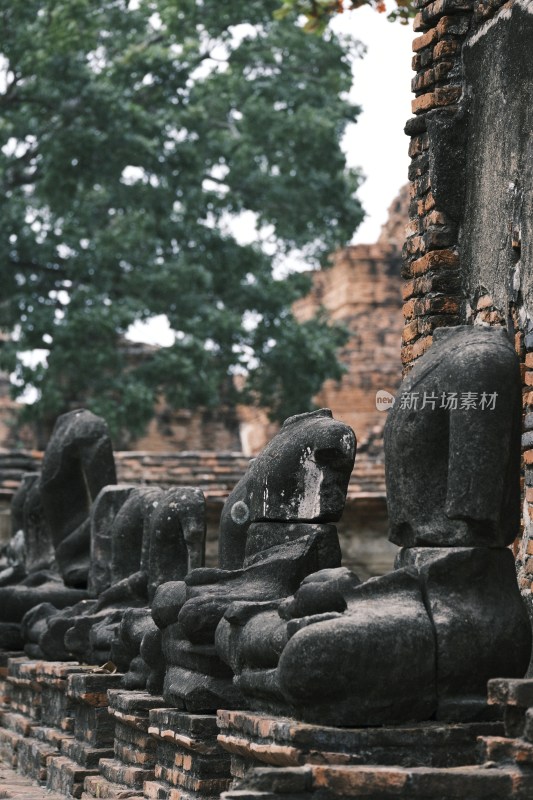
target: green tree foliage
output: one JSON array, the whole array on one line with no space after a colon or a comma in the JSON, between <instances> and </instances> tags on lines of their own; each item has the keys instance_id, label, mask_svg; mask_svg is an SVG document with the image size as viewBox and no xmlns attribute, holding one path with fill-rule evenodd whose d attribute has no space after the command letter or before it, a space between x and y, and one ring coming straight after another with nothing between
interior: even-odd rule
<instances>
[{"instance_id":1,"label":"green tree foliage","mask_svg":"<svg viewBox=\"0 0 533 800\"><path fill-rule=\"evenodd\" d=\"M368 5L379 13L386 13L389 21L398 21L402 24L408 24L410 19L415 16L416 10L413 0L394 0L394 8L387 13L387 5L385 0L282 0L282 4L275 12L275 17L280 20L296 12L303 15L306 19L304 30L309 33L323 34L331 20L339 14L349 10L354 10Z\"/></svg>"},{"instance_id":2,"label":"green tree foliage","mask_svg":"<svg viewBox=\"0 0 533 800\"><path fill-rule=\"evenodd\" d=\"M350 238L363 215L355 193L360 179L357 171L347 169L339 143L346 125L357 117L358 109L346 99L351 80L349 57L333 33L321 38L303 36L297 18L275 21L276 0L23 0L0 0L1 29L0 132L1 233L0 238L0 328L16 334L12 344L2 349L3 367L16 371L19 394L31 386L39 399L27 411L35 419L47 420L80 402L106 417L115 431L139 432L153 412L154 399L164 393L174 407L214 406L220 402L267 401L277 416L305 410L324 379L342 375L334 351L345 335L320 317L297 326L289 306L309 288L309 279L298 272L281 279L275 269L296 249L313 265ZM116 341L135 322L166 314L176 343L137 363L128 362ZM256 238L245 244L234 223L243 217L255 220ZM16 353L44 350L45 364L25 365ZM246 389L236 390L232 375L247 372Z\"/></svg>"}]
</instances>

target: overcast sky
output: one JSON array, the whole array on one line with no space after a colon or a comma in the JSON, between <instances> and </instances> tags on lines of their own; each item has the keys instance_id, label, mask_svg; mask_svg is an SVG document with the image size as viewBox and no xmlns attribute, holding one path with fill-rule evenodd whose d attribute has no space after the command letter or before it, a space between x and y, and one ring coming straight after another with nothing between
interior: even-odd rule
<instances>
[{"instance_id":1,"label":"overcast sky","mask_svg":"<svg viewBox=\"0 0 533 800\"><path fill-rule=\"evenodd\" d=\"M408 138L403 132L404 125L410 115L411 92L410 87L412 75L411 67L413 31L411 25L405 26L387 21L386 17L366 6L340 15L333 24L336 30L349 32L367 46L365 58L355 61L352 100L363 108L356 124L350 127L344 142L350 165L360 166L367 178L358 194L368 215L355 234L353 242L370 243L375 241L387 216L387 209L402 185L407 182L408 156Z\"/></svg>"}]
</instances>

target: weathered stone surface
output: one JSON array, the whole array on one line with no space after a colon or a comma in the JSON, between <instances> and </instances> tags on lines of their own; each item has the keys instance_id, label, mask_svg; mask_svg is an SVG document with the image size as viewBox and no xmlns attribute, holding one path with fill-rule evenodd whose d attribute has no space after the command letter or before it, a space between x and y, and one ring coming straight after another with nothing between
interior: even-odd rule
<instances>
[{"instance_id":1,"label":"weathered stone surface","mask_svg":"<svg viewBox=\"0 0 533 800\"><path fill-rule=\"evenodd\" d=\"M154 494L152 489L144 497L144 514L143 543L140 572L146 576L147 587L143 608L126 609L111 648L111 659L125 672L123 684L128 689L144 689L149 685L151 690L157 693L162 690L164 671L159 630L152 619L149 606L160 584L184 578L191 564L201 565L204 560L205 536L205 499L201 491L187 486ZM146 642L143 649L142 642L146 636Z\"/></svg>"},{"instance_id":2,"label":"weathered stone surface","mask_svg":"<svg viewBox=\"0 0 533 800\"><path fill-rule=\"evenodd\" d=\"M86 410L75 410L58 418L43 460L41 483L42 502L46 519L50 529L60 572L66 584L77 587L85 587L87 583L90 549L90 528L89 513L91 504L104 486L116 483L115 467L110 439L105 421Z\"/></svg>"},{"instance_id":3,"label":"weathered stone surface","mask_svg":"<svg viewBox=\"0 0 533 800\"><path fill-rule=\"evenodd\" d=\"M521 677L527 669L531 644L531 630L517 586L512 554L505 546L516 537L518 518L520 434L520 385L516 356L503 331L462 328L440 331L432 348L407 377L387 421L386 444L392 540L408 545L400 553L394 573L362 583L341 569L310 575L293 597L277 603L264 602L275 595L245 598L228 607L217 629L216 644L220 656L235 671L235 682L252 707L332 725L376 725L428 719L463 720L490 719L493 712L486 704L486 681L495 676ZM441 398L457 397L457 409ZM248 542L254 542L253 525L248 529ZM420 400L418 405L404 399L414 395ZM255 538L262 544L262 530Z\"/></svg>"},{"instance_id":4,"label":"weathered stone surface","mask_svg":"<svg viewBox=\"0 0 533 800\"><path fill-rule=\"evenodd\" d=\"M281 655L276 676L282 693L291 708L297 708L297 716L309 721L337 725L378 724L430 718L436 705L435 662L435 644L433 628L427 616L418 579L408 570L399 570L382 578L371 580L354 589L348 604L348 612L335 618L317 622L311 617L305 627L295 631Z\"/></svg>"},{"instance_id":5,"label":"weathered stone surface","mask_svg":"<svg viewBox=\"0 0 533 800\"><path fill-rule=\"evenodd\" d=\"M531 649L531 634L527 612L518 589L512 552L506 548L404 548L399 555L397 565L417 568L427 609L436 634L437 683L438 701L437 718L450 719L476 718L476 709L485 714L487 685L488 679L504 674L512 678L520 678L527 670Z\"/></svg>"},{"instance_id":6,"label":"weathered stone surface","mask_svg":"<svg viewBox=\"0 0 533 800\"><path fill-rule=\"evenodd\" d=\"M516 285L511 276L518 268L521 314L524 320L531 319L533 308L533 286L529 266L533 257L533 195L530 189L533 178L529 133L533 124L532 108L524 99L530 93L533 82L533 68L530 60L523 55L530 48L533 35L533 18L527 3L516 3L501 9L494 20L488 22L467 39L462 52L465 92L469 99L469 116L468 137L465 149L468 169L465 173L465 206L461 242L463 263L469 292L473 293L478 286L484 286L493 297L496 307L507 313L508 303L516 300ZM517 264L517 248L521 258Z\"/></svg>"},{"instance_id":7,"label":"weathered stone surface","mask_svg":"<svg viewBox=\"0 0 533 800\"><path fill-rule=\"evenodd\" d=\"M72 626L77 617L90 614L95 609L96 601L87 599L61 611L56 611L45 616L43 611L43 626L37 625L33 626L27 635L28 640L32 640L36 637L44 658L67 660L72 657L74 650L65 643L65 636ZM87 647L80 650L80 660L85 660L91 658Z\"/></svg>"},{"instance_id":8,"label":"weathered stone surface","mask_svg":"<svg viewBox=\"0 0 533 800\"><path fill-rule=\"evenodd\" d=\"M28 654L33 650L34 652L38 650L41 652L41 657L46 657L46 653L43 649L40 644L41 637L48 632L49 623L58 613L58 609L50 603L45 602L38 605L26 613L22 621L21 630L25 642L24 649ZM68 654L65 650L61 637L54 647L54 652L57 652L57 658L68 660Z\"/></svg>"},{"instance_id":9,"label":"weathered stone surface","mask_svg":"<svg viewBox=\"0 0 533 800\"><path fill-rule=\"evenodd\" d=\"M112 688L120 688L121 674L111 674L103 672L82 672L69 675L67 679L67 694L71 697L91 707L100 708L105 708L107 713L108 700L107 691Z\"/></svg>"},{"instance_id":10,"label":"weathered stone surface","mask_svg":"<svg viewBox=\"0 0 533 800\"><path fill-rule=\"evenodd\" d=\"M246 474L226 502L223 522L228 514L236 526L226 531L221 525L220 540L220 564L223 569L239 567L246 546L247 522L257 522L262 520L317 523L338 521L342 516L350 474L353 467L356 446L353 432L344 424L334 420L328 408L313 412L288 418L278 433L251 464ZM242 530L239 535L239 522Z\"/></svg>"},{"instance_id":11,"label":"weathered stone surface","mask_svg":"<svg viewBox=\"0 0 533 800\"><path fill-rule=\"evenodd\" d=\"M55 564L53 544L43 514L39 486L39 473L24 473L19 487L12 500L11 507L11 524L12 538L2 550L2 567L0 571L0 586L7 586L20 582L31 572L53 569Z\"/></svg>"},{"instance_id":12,"label":"weathered stone surface","mask_svg":"<svg viewBox=\"0 0 533 800\"><path fill-rule=\"evenodd\" d=\"M83 590L67 587L58 574L50 526L46 520L42 499L41 483L38 473L27 473L15 498L13 526L18 528L7 548L7 567L0 572L0 622L3 647L11 648L27 645L27 653L35 657L42 657L38 644L38 636L36 632L27 638L30 627L28 621L21 626L24 615L43 602L49 608L62 608L71 605L86 596Z\"/></svg>"},{"instance_id":13,"label":"weathered stone surface","mask_svg":"<svg viewBox=\"0 0 533 800\"><path fill-rule=\"evenodd\" d=\"M121 507L126 501L134 489L132 485L119 484L104 486L95 499L90 511L91 523L91 533L90 564L88 580L88 589L91 596L96 597L111 585L112 550L112 529L113 523Z\"/></svg>"},{"instance_id":14,"label":"weathered stone surface","mask_svg":"<svg viewBox=\"0 0 533 800\"><path fill-rule=\"evenodd\" d=\"M258 768L251 770L237 787L223 794L224 800L273 800L282 796L303 800L310 798L364 797L370 800L385 800L390 797L399 800L457 800L467 797L471 800L526 800L533 785L531 773L510 765L497 769L487 769L482 766L468 766L449 769L421 768L405 768L390 766L324 766L314 765L300 768Z\"/></svg>"},{"instance_id":15,"label":"weathered stone surface","mask_svg":"<svg viewBox=\"0 0 533 800\"><path fill-rule=\"evenodd\" d=\"M314 763L347 764L372 764L410 766L450 767L475 763L477 759L477 743L480 736L502 736L503 726L498 722L449 724L434 722L405 725L355 728L343 728L308 724L289 718L248 711L225 711L218 711L217 719L220 730L219 743L233 755L239 755L251 765L295 766Z\"/></svg>"},{"instance_id":16,"label":"weathered stone surface","mask_svg":"<svg viewBox=\"0 0 533 800\"><path fill-rule=\"evenodd\" d=\"M240 692L231 684L231 671L219 661L212 649L218 624L233 602L259 602L282 599L293 593L307 575L320 569L337 567L340 562L340 549L336 529L326 522L340 518L355 453L355 437L350 428L332 419L331 412L324 410L288 419L280 432L251 465L246 475L229 498L224 509L221 530L221 564L236 567L231 569L195 569L186 576L184 583L163 584L155 594L151 615L162 631L161 644L166 666L163 694L167 702L194 712L212 711L221 706L236 707L243 702Z\"/></svg>"},{"instance_id":17,"label":"weathered stone surface","mask_svg":"<svg viewBox=\"0 0 533 800\"><path fill-rule=\"evenodd\" d=\"M506 334L503 330L460 326L435 330L433 345L402 383L394 406L389 413L385 430L387 494L392 541L403 546L474 546L503 547L515 540L519 526L521 395L518 361ZM448 402L453 394L457 400L457 409L441 407ZM494 395L494 409L489 407L489 398ZM415 396L418 401L417 408L411 407Z\"/></svg>"},{"instance_id":18,"label":"weathered stone surface","mask_svg":"<svg viewBox=\"0 0 533 800\"><path fill-rule=\"evenodd\" d=\"M494 678L489 680L487 688L488 696L488 703L505 706L510 705L524 708L533 707L533 678L515 679L508 679Z\"/></svg>"},{"instance_id":19,"label":"weathered stone surface","mask_svg":"<svg viewBox=\"0 0 533 800\"><path fill-rule=\"evenodd\" d=\"M23 492L22 523L22 529L24 533L25 567L27 573L37 572L41 570L56 570L54 550L51 533L44 514L40 485L40 473L27 473L23 478L19 492Z\"/></svg>"},{"instance_id":20,"label":"weathered stone surface","mask_svg":"<svg viewBox=\"0 0 533 800\"><path fill-rule=\"evenodd\" d=\"M1 614L6 622L21 622L25 614L40 603L49 603L57 608L63 608L72 605L85 598L87 594L84 590L68 587L54 574L47 572L39 572L29 576L15 586L0 587L0 602Z\"/></svg>"},{"instance_id":21,"label":"weathered stone surface","mask_svg":"<svg viewBox=\"0 0 533 800\"><path fill-rule=\"evenodd\" d=\"M188 487L180 487L166 491L150 522L149 583L148 587L149 599L152 600L158 586L168 581L182 579L191 569L203 567L205 558L206 509L204 496L201 490Z\"/></svg>"},{"instance_id":22,"label":"weathered stone surface","mask_svg":"<svg viewBox=\"0 0 533 800\"><path fill-rule=\"evenodd\" d=\"M13 622L0 622L0 641L3 647L13 650L23 649L24 645L24 640L22 636L20 624Z\"/></svg>"},{"instance_id":23,"label":"weathered stone surface","mask_svg":"<svg viewBox=\"0 0 533 800\"><path fill-rule=\"evenodd\" d=\"M92 572L96 586L101 585L99 598L80 604L50 618L46 630L39 639L43 654L54 659L74 656L83 661L100 664L112 659L112 649L125 613L128 609L137 610L148 602L147 592L149 561L150 519L162 493L159 489L108 486L100 493L92 513L93 552L95 557ZM127 670L132 657L127 658L119 649L115 655L120 669ZM137 643L133 656L139 651Z\"/></svg>"},{"instance_id":24,"label":"weathered stone surface","mask_svg":"<svg viewBox=\"0 0 533 800\"><path fill-rule=\"evenodd\" d=\"M123 582L127 582L130 577L137 574L141 569L142 560L149 558L149 539L148 534L150 514L154 511L162 494L161 490L155 488L137 487L130 494L119 510L113 522L110 535L112 556L111 569L111 585L101 601L101 605L105 604L112 605L111 600L121 599L124 591ZM145 564L145 577L148 564Z\"/></svg>"}]
</instances>

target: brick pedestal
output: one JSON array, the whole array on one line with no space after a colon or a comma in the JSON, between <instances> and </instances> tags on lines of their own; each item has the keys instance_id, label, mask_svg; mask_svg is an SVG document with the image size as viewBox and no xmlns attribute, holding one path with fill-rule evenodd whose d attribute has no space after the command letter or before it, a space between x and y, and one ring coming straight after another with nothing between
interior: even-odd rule
<instances>
[{"instance_id":1,"label":"brick pedestal","mask_svg":"<svg viewBox=\"0 0 533 800\"><path fill-rule=\"evenodd\" d=\"M118 674L92 673L83 672L67 676L66 695L70 703L69 712L73 721L73 735L65 735L61 740L60 754L50 758L48 762L47 788L77 798L82 797L83 783L86 777L99 774L98 765L101 758L113 756L114 728L114 721L108 712L107 690L120 684L122 676Z\"/></svg>"},{"instance_id":2,"label":"brick pedestal","mask_svg":"<svg viewBox=\"0 0 533 800\"><path fill-rule=\"evenodd\" d=\"M377 764L416 767L453 767L476 763L478 736L503 735L503 724L498 722L444 724L440 722L421 723L371 728L340 728L307 724L289 718L273 717L259 713L235 711L220 711L217 716L220 730L219 742L232 756L232 776L236 779L242 778L249 768L266 766L295 767L308 764L361 765Z\"/></svg>"},{"instance_id":3,"label":"brick pedestal","mask_svg":"<svg viewBox=\"0 0 533 800\"><path fill-rule=\"evenodd\" d=\"M99 775L86 777L83 798L134 798L143 799L143 788L145 781L154 780L156 741L148 734L149 722L149 710L163 705L163 698L152 696L144 692L128 691L113 689L108 692L109 714L114 724L114 746L112 754L101 759L99 763Z\"/></svg>"},{"instance_id":4,"label":"brick pedestal","mask_svg":"<svg viewBox=\"0 0 533 800\"><path fill-rule=\"evenodd\" d=\"M67 680L70 675L81 672L86 672L88 668L80 666L77 662L51 662L39 661L34 663L34 674L33 697L40 702L40 717L37 724L33 724L29 735L20 742L18 749L18 769L22 774L46 784L48 777L48 765L51 759L60 755L67 742L74 738L73 700L67 694Z\"/></svg>"},{"instance_id":5,"label":"brick pedestal","mask_svg":"<svg viewBox=\"0 0 533 800\"><path fill-rule=\"evenodd\" d=\"M533 741L533 709L526 710L527 704L533 700L533 682L498 681L498 699L505 695L507 706L519 700L513 720L521 714L523 739L509 739L510 727L499 722L456 724L428 723L376 728L342 729L304 724L288 718L275 718L247 712L221 711L218 715L220 730L219 741L232 755L233 787L222 796L226 800L277 800L283 796L296 800L321 800L340 797L360 797L369 800L460 800L526 800L533 797L533 748L527 738L530 734Z\"/></svg>"},{"instance_id":6,"label":"brick pedestal","mask_svg":"<svg viewBox=\"0 0 533 800\"><path fill-rule=\"evenodd\" d=\"M173 709L158 709L150 712L149 719L150 723L149 732L156 742L155 767L155 779L145 783L144 796L146 800L192 800L196 798L204 800L214 800L231 784L230 765L230 756L217 742L218 727L215 715L191 714Z\"/></svg>"},{"instance_id":7,"label":"brick pedestal","mask_svg":"<svg viewBox=\"0 0 533 800\"><path fill-rule=\"evenodd\" d=\"M41 708L40 688L35 681L37 662L28 661L28 657L23 654L18 656L6 657L3 667L4 676L3 691L4 702L1 714L0 745L0 755L7 764L15 768L19 767L20 750L26 738L31 737L34 728L39 724Z\"/></svg>"}]
</instances>

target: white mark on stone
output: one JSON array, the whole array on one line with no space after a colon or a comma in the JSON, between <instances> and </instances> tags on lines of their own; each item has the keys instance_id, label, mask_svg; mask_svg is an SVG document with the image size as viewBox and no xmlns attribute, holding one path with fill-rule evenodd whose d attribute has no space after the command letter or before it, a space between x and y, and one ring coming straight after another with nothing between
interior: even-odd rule
<instances>
[{"instance_id":1,"label":"white mark on stone","mask_svg":"<svg viewBox=\"0 0 533 800\"><path fill-rule=\"evenodd\" d=\"M312 519L320 515L321 505L321 496L320 491L324 473L312 457L312 452L309 447L307 451L302 457L303 483L304 490L297 504L299 519Z\"/></svg>"},{"instance_id":2,"label":"white mark on stone","mask_svg":"<svg viewBox=\"0 0 533 800\"><path fill-rule=\"evenodd\" d=\"M529 14L533 14L533 0L516 0L515 4L518 6L527 13Z\"/></svg>"},{"instance_id":3,"label":"white mark on stone","mask_svg":"<svg viewBox=\"0 0 533 800\"><path fill-rule=\"evenodd\" d=\"M241 525L248 521L249 517L249 509L247 505L244 501L238 501L232 506L230 514L232 520L237 524Z\"/></svg>"},{"instance_id":4,"label":"white mark on stone","mask_svg":"<svg viewBox=\"0 0 533 800\"><path fill-rule=\"evenodd\" d=\"M496 16L488 21L483 25L465 42L465 46L472 47L496 25L502 20L507 20L511 18L512 12L512 8L505 7L500 10ZM516 4L521 6L529 13L533 13L531 9L522 5L523 4L519 0ZM533 6L533 0L524 0L527 6Z\"/></svg>"},{"instance_id":5,"label":"white mark on stone","mask_svg":"<svg viewBox=\"0 0 533 800\"><path fill-rule=\"evenodd\" d=\"M347 454L351 452L352 448L352 444L353 442L352 437L347 431L342 437L342 444L343 444Z\"/></svg>"}]
</instances>

